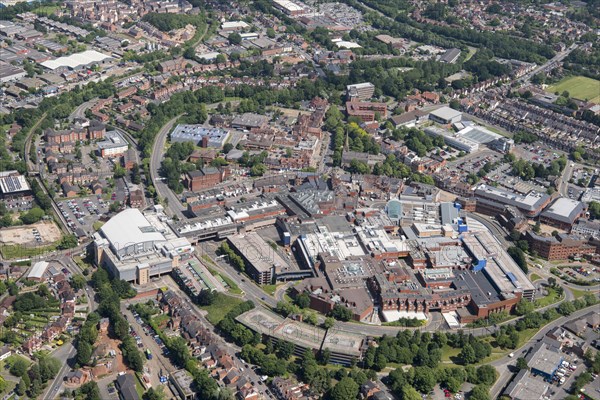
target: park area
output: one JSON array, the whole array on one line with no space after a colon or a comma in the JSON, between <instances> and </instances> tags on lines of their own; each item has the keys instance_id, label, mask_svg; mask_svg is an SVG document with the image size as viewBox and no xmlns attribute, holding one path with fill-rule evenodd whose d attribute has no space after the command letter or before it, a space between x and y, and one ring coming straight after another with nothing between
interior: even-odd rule
<instances>
[{"instance_id":1,"label":"park area","mask_svg":"<svg viewBox=\"0 0 600 400\"><path fill-rule=\"evenodd\" d=\"M548 91L553 93L557 92L562 93L565 91L569 92L570 97L580 100L587 100L600 105L600 81L591 78L580 76L571 76L573 77L568 77L555 84L548 87Z\"/></svg>"}]
</instances>

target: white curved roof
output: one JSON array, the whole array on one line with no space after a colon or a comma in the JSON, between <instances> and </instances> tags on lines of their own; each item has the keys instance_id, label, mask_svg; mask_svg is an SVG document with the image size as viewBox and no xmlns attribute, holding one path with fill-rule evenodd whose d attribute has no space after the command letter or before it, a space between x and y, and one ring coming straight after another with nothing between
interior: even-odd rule
<instances>
[{"instance_id":1,"label":"white curved roof","mask_svg":"<svg viewBox=\"0 0 600 400\"><path fill-rule=\"evenodd\" d=\"M106 60L112 57L94 50L88 50L80 53L73 54L68 56L60 57L54 60L49 60L41 63L42 66L51 70L54 70L61 67L66 67L73 69L83 65L88 65Z\"/></svg>"},{"instance_id":2,"label":"white curved roof","mask_svg":"<svg viewBox=\"0 0 600 400\"><path fill-rule=\"evenodd\" d=\"M121 247L125 245L130 245L135 243L156 242L166 241L165 237L153 227L139 209L131 208L123 211L114 216L105 224L100 229L104 237L115 247Z\"/></svg>"}]
</instances>

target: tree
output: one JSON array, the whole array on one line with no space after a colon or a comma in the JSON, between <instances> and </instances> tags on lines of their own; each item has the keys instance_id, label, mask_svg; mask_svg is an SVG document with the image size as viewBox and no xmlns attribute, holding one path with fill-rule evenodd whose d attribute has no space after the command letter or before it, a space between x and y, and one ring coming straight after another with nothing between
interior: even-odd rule
<instances>
[{"instance_id":1,"label":"tree","mask_svg":"<svg viewBox=\"0 0 600 400\"><path fill-rule=\"evenodd\" d=\"M528 367L527 361L523 357L519 357L516 362L516 367L520 370L527 369Z\"/></svg>"},{"instance_id":2,"label":"tree","mask_svg":"<svg viewBox=\"0 0 600 400\"><path fill-rule=\"evenodd\" d=\"M114 201L114 202L110 204L109 209L110 212L113 213L114 213L120 210L121 206L121 203L118 201Z\"/></svg>"},{"instance_id":3,"label":"tree","mask_svg":"<svg viewBox=\"0 0 600 400\"><path fill-rule=\"evenodd\" d=\"M297 296L295 300L295 304L302 309L307 308L310 306L310 298L307 293L303 292Z\"/></svg>"},{"instance_id":4,"label":"tree","mask_svg":"<svg viewBox=\"0 0 600 400\"><path fill-rule=\"evenodd\" d=\"M375 362L374 367L379 371L381 371L386 368L388 360L387 359L385 355L381 352L377 352L375 359Z\"/></svg>"},{"instance_id":5,"label":"tree","mask_svg":"<svg viewBox=\"0 0 600 400\"><path fill-rule=\"evenodd\" d=\"M161 387L157 389L151 388L146 391L143 396L143 400L163 400L164 398L164 393Z\"/></svg>"},{"instance_id":6,"label":"tree","mask_svg":"<svg viewBox=\"0 0 600 400\"><path fill-rule=\"evenodd\" d=\"M520 316L525 315L533 311L534 311L534 304L530 301L523 299L521 299L517 304L515 308L515 310L516 314Z\"/></svg>"},{"instance_id":7,"label":"tree","mask_svg":"<svg viewBox=\"0 0 600 400\"><path fill-rule=\"evenodd\" d=\"M12 375L17 377L21 377L26 373L29 366L29 363L24 359L22 357L18 357L13 363L9 370Z\"/></svg>"},{"instance_id":8,"label":"tree","mask_svg":"<svg viewBox=\"0 0 600 400\"><path fill-rule=\"evenodd\" d=\"M75 248L78 244L78 240L76 236L72 234L68 235L64 235L61 239L58 245L58 248L62 250L67 249Z\"/></svg>"},{"instance_id":9,"label":"tree","mask_svg":"<svg viewBox=\"0 0 600 400\"><path fill-rule=\"evenodd\" d=\"M528 273L528 268L524 252L519 248L514 246L512 246L508 248L507 252L525 273Z\"/></svg>"},{"instance_id":10,"label":"tree","mask_svg":"<svg viewBox=\"0 0 600 400\"><path fill-rule=\"evenodd\" d=\"M463 347L460 353L459 352L459 357L461 358L464 364L471 364L477 361L476 360L475 352L471 344L467 343Z\"/></svg>"},{"instance_id":11,"label":"tree","mask_svg":"<svg viewBox=\"0 0 600 400\"><path fill-rule=\"evenodd\" d=\"M27 225L36 223L36 222L40 221L45 214L43 210L42 209L38 207L34 207L26 213L21 216L21 219L23 223Z\"/></svg>"},{"instance_id":12,"label":"tree","mask_svg":"<svg viewBox=\"0 0 600 400\"><path fill-rule=\"evenodd\" d=\"M228 154L234 147L232 143L226 143L223 147L223 152L224 154Z\"/></svg>"},{"instance_id":13,"label":"tree","mask_svg":"<svg viewBox=\"0 0 600 400\"><path fill-rule=\"evenodd\" d=\"M276 34L275 30L272 28L267 28L266 33L268 37L272 39L275 38Z\"/></svg>"},{"instance_id":14,"label":"tree","mask_svg":"<svg viewBox=\"0 0 600 400\"><path fill-rule=\"evenodd\" d=\"M348 321L352 319L353 314L351 310L344 306L339 304L335 304L330 314L333 318L343 321Z\"/></svg>"},{"instance_id":15,"label":"tree","mask_svg":"<svg viewBox=\"0 0 600 400\"><path fill-rule=\"evenodd\" d=\"M281 341L278 341L275 347L276 354L283 360L287 360L291 357L293 353L295 348L294 344L288 341L283 340L279 340Z\"/></svg>"},{"instance_id":16,"label":"tree","mask_svg":"<svg viewBox=\"0 0 600 400\"><path fill-rule=\"evenodd\" d=\"M483 365L477 369L477 377L478 383L483 384L490 386L493 385L497 378L497 371L493 366L489 365Z\"/></svg>"},{"instance_id":17,"label":"tree","mask_svg":"<svg viewBox=\"0 0 600 400\"><path fill-rule=\"evenodd\" d=\"M359 386L352 378L346 377L340 380L333 388L331 391L330 398L333 400L350 400L354 399L358 396L359 390Z\"/></svg>"},{"instance_id":18,"label":"tree","mask_svg":"<svg viewBox=\"0 0 600 400\"><path fill-rule=\"evenodd\" d=\"M228 39L229 42L234 45L238 45L241 44L242 40L242 38L240 34L236 32L232 32L234 33L229 34Z\"/></svg>"},{"instance_id":19,"label":"tree","mask_svg":"<svg viewBox=\"0 0 600 400\"><path fill-rule=\"evenodd\" d=\"M557 310L561 315L566 316L576 311L576 309L573 303L569 301L565 301L561 303L557 309Z\"/></svg>"},{"instance_id":20,"label":"tree","mask_svg":"<svg viewBox=\"0 0 600 400\"><path fill-rule=\"evenodd\" d=\"M474 387L470 393L469 399L474 400L490 400L489 391L489 387L482 385L478 385Z\"/></svg>"},{"instance_id":21,"label":"tree","mask_svg":"<svg viewBox=\"0 0 600 400\"><path fill-rule=\"evenodd\" d=\"M71 277L70 281L71 287L75 290L79 290L84 288L87 282L86 278L84 276L80 274L76 274Z\"/></svg>"},{"instance_id":22,"label":"tree","mask_svg":"<svg viewBox=\"0 0 600 400\"><path fill-rule=\"evenodd\" d=\"M402 400L422 400L421 396L418 391L413 388L412 386L408 385L404 385L402 388Z\"/></svg>"},{"instance_id":23,"label":"tree","mask_svg":"<svg viewBox=\"0 0 600 400\"><path fill-rule=\"evenodd\" d=\"M197 303L202 306L208 306L212 304L215 300L216 296L214 292L210 290L202 290L197 297Z\"/></svg>"},{"instance_id":24,"label":"tree","mask_svg":"<svg viewBox=\"0 0 600 400\"><path fill-rule=\"evenodd\" d=\"M93 350L92 346L88 341L79 340L77 347L77 359L76 357L77 363L81 366L87 365L90 363Z\"/></svg>"},{"instance_id":25,"label":"tree","mask_svg":"<svg viewBox=\"0 0 600 400\"><path fill-rule=\"evenodd\" d=\"M436 383L436 377L433 370L428 367L414 367L414 376L413 385L419 392L424 393L428 393L432 390Z\"/></svg>"}]
</instances>

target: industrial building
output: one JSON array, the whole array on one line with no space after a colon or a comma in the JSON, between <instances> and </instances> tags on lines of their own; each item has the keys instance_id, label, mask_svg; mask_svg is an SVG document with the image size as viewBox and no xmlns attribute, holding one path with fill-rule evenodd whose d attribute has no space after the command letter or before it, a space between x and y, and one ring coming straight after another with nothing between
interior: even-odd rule
<instances>
[{"instance_id":1,"label":"industrial building","mask_svg":"<svg viewBox=\"0 0 600 400\"><path fill-rule=\"evenodd\" d=\"M17 198L22 198L27 195L32 194L28 183L25 177L15 170L11 170L7 171L0 172L0 198L4 199Z\"/></svg>"},{"instance_id":2,"label":"industrial building","mask_svg":"<svg viewBox=\"0 0 600 400\"><path fill-rule=\"evenodd\" d=\"M29 280L37 281L39 282L43 280L43 277L47 270L49 266L49 263L45 261L39 261L33 265L27 276L28 281Z\"/></svg>"},{"instance_id":3,"label":"industrial building","mask_svg":"<svg viewBox=\"0 0 600 400\"><path fill-rule=\"evenodd\" d=\"M461 52L461 50L456 48L454 48L447 50L441 57L440 55L439 61L445 63L451 63L451 64L456 62L460 56Z\"/></svg>"},{"instance_id":4,"label":"industrial building","mask_svg":"<svg viewBox=\"0 0 600 400\"><path fill-rule=\"evenodd\" d=\"M222 148L229 138L229 131L223 129L206 127L199 125L178 124L170 136L171 142L191 142L198 146L207 147Z\"/></svg>"},{"instance_id":5,"label":"industrial building","mask_svg":"<svg viewBox=\"0 0 600 400\"><path fill-rule=\"evenodd\" d=\"M293 2L289 0L273 0L273 6L286 14L290 16L298 16L306 13L308 10L306 6L302 4L297 2Z\"/></svg>"},{"instance_id":6,"label":"industrial building","mask_svg":"<svg viewBox=\"0 0 600 400\"><path fill-rule=\"evenodd\" d=\"M435 122L445 125L456 123L461 121L462 117L462 112L458 111L446 106L444 106L430 112L429 119Z\"/></svg>"},{"instance_id":7,"label":"industrial building","mask_svg":"<svg viewBox=\"0 0 600 400\"><path fill-rule=\"evenodd\" d=\"M123 211L112 218L95 233L93 245L96 264L107 268L114 277L139 284L146 284L150 278L171 272L173 268L178 266L181 259L190 255L194 249L186 238L178 238L164 225L157 219L144 215L139 209L131 208Z\"/></svg>"},{"instance_id":8,"label":"industrial building","mask_svg":"<svg viewBox=\"0 0 600 400\"><path fill-rule=\"evenodd\" d=\"M563 360L563 356L559 350L546 344L542 341L537 343L525 358L528 366L531 370L532 373L540 375L547 379L552 379L554 375L559 368Z\"/></svg>"},{"instance_id":9,"label":"industrial building","mask_svg":"<svg viewBox=\"0 0 600 400\"><path fill-rule=\"evenodd\" d=\"M528 369L522 369L513 379L503 392L503 395L508 397L513 400L542 400L547 399L546 395L550 388L549 384L538 378L533 377L531 373Z\"/></svg>"},{"instance_id":10,"label":"industrial building","mask_svg":"<svg viewBox=\"0 0 600 400\"><path fill-rule=\"evenodd\" d=\"M0 62L0 83L5 83L19 80L27 76L27 72L24 69L5 62Z\"/></svg>"},{"instance_id":11,"label":"industrial building","mask_svg":"<svg viewBox=\"0 0 600 400\"><path fill-rule=\"evenodd\" d=\"M64 72L70 70L77 70L89 67L95 65L103 64L112 60L112 57L94 50L86 50L86 51L58 58L54 60L49 60L41 63L42 66L52 71L59 72Z\"/></svg>"}]
</instances>

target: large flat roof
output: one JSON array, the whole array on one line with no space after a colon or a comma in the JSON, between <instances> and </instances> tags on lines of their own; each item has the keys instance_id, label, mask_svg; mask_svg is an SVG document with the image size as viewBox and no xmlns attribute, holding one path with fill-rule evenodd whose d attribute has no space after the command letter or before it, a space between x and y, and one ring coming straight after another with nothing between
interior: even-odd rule
<instances>
[{"instance_id":1,"label":"large flat roof","mask_svg":"<svg viewBox=\"0 0 600 400\"><path fill-rule=\"evenodd\" d=\"M227 237L229 240L239 253L241 253L254 267L257 271L262 272L269 271L274 265L276 269L280 269L289 265L276 251L271 248L259 234L255 232L251 232L244 235L235 235Z\"/></svg>"},{"instance_id":2,"label":"large flat roof","mask_svg":"<svg viewBox=\"0 0 600 400\"><path fill-rule=\"evenodd\" d=\"M562 197L557 199L556 199L554 203L543 212L542 212L541 216L562 222L572 224L578 216L583 212L584 206L582 202L575 200Z\"/></svg>"},{"instance_id":3,"label":"large flat roof","mask_svg":"<svg viewBox=\"0 0 600 400\"><path fill-rule=\"evenodd\" d=\"M101 233L111 244L115 248L124 247L131 244L149 242L164 242L165 238L162 233L158 232L150 223L139 209L131 208L123 211L114 216L100 228Z\"/></svg>"},{"instance_id":4,"label":"large flat roof","mask_svg":"<svg viewBox=\"0 0 600 400\"><path fill-rule=\"evenodd\" d=\"M444 106L430 112L430 114L435 116L441 119L448 120L450 120L454 118L462 115L462 112L458 111L446 106Z\"/></svg>"},{"instance_id":5,"label":"large flat roof","mask_svg":"<svg viewBox=\"0 0 600 400\"><path fill-rule=\"evenodd\" d=\"M94 50L87 50L80 53L73 54L68 56L60 57L54 60L49 60L41 63L41 65L48 69L53 70L63 67L67 67L71 69L74 69L78 67L95 63L103 61L112 57Z\"/></svg>"},{"instance_id":6,"label":"large flat roof","mask_svg":"<svg viewBox=\"0 0 600 400\"><path fill-rule=\"evenodd\" d=\"M499 202L498 203L512 205L530 211L535 211L545 203L549 198L548 194L532 191L524 195L508 191L503 189L481 184L475 190L475 195Z\"/></svg>"}]
</instances>

